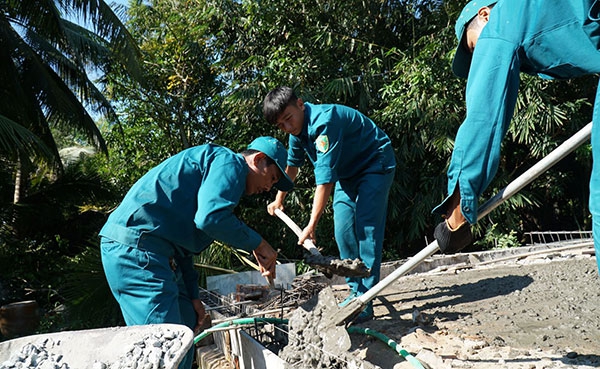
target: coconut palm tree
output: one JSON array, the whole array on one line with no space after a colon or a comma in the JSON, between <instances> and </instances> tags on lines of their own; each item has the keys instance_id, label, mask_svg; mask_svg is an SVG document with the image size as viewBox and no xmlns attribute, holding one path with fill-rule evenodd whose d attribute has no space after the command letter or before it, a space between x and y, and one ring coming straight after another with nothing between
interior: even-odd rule
<instances>
[{"instance_id":1,"label":"coconut palm tree","mask_svg":"<svg viewBox=\"0 0 600 369\"><path fill-rule=\"evenodd\" d=\"M110 103L94 82L91 76L101 76L113 68L120 67L134 76L138 76L139 51L133 39L115 12L102 0L0 0L0 94L0 156L8 158L16 174L14 203L18 202L23 186L22 181L40 160L60 171L62 167L51 127L81 134L100 151L107 152L106 145L92 115L102 115L113 121L117 119Z\"/></svg>"}]
</instances>

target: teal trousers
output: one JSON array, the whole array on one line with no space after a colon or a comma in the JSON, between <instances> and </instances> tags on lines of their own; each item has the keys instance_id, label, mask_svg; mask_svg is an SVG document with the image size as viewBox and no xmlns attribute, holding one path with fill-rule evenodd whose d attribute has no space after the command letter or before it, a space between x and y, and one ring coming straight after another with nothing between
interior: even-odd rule
<instances>
[{"instance_id":1,"label":"teal trousers","mask_svg":"<svg viewBox=\"0 0 600 369\"><path fill-rule=\"evenodd\" d=\"M166 323L183 324L194 330L197 320L195 311L188 295L179 270L173 270L169 261L169 256L150 251L154 248L148 241L142 242L136 247L132 247L101 237L101 254L103 267L112 293L119 304L125 321L128 326L135 325L158 324ZM192 347L180 364L178 369L188 369L192 367L194 352Z\"/></svg>"},{"instance_id":2,"label":"teal trousers","mask_svg":"<svg viewBox=\"0 0 600 369\"><path fill-rule=\"evenodd\" d=\"M349 180L340 180L335 185L333 205L335 236L341 259L352 259L359 258L371 271L370 276L364 278L352 277L345 278L349 286L357 295L362 295L372 287L379 282L389 192L394 178L395 168L384 172L372 173L366 173Z\"/></svg>"},{"instance_id":3,"label":"teal trousers","mask_svg":"<svg viewBox=\"0 0 600 369\"><path fill-rule=\"evenodd\" d=\"M598 85L593 112L593 121L591 138L592 148L593 163L590 184L590 189L589 208L592 215L593 224L592 226L595 251L599 274L600 272L600 84Z\"/></svg>"}]
</instances>

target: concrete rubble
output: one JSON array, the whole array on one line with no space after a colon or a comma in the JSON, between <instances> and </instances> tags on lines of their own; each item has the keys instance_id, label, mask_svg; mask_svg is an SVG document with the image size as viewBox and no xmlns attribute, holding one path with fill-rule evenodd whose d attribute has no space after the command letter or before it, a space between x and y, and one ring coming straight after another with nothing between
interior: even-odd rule
<instances>
[{"instance_id":1,"label":"concrete rubble","mask_svg":"<svg viewBox=\"0 0 600 369\"><path fill-rule=\"evenodd\" d=\"M370 271L360 259L340 259L330 256L324 256L320 254L316 255L309 255L305 258L305 262L324 274L329 278L335 275L347 277L364 277L369 276Z\"/></svg>"},{"instance_id":2,"label":"concrete rubble","mask_svg":"<svg viewBox=\"0 0 600 369\"><path fill-rule=\"evenodd\" d=\"M68 369L73 368L112 369L130 368L149 369L175 369L193 343L193 332L185 326L169 324L153 325L110 328L28 336L0 343L0 369Z\"/></svg>"},{"instance_id":3,"label":"concrete rubble","mask_svg":"<svg viewBox=\"0 0 600 369\"><path fill-rule=\"evenodd\" d=\"M337 302L331 288L325 288L315 297L294 311L289 320L289 333L288 344L278 355L288 363L287 368L322 368L341 369L345 368L368 369L376 367L350 354L351 341L345 327L329 324L333 314L337 311Z\"/></svg>"}]
</instances>

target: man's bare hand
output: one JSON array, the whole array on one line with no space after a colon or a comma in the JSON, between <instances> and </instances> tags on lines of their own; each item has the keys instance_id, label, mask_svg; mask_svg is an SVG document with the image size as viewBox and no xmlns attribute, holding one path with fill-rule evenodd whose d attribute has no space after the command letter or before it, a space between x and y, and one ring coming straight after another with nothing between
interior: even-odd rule
<instances>
[{"instance_id":1,"label":"man's bare hand","mask_svg":"<svg viewBox=\"0 0 600 369\"><path fill-rule=\"evenodd\" d=\"M298 245L303 245L305 240L309 239L316 243L315 233L315 229L314 226L308 225L310 226L305 227L298 239Z\"/></svg>"},{"instance_id":2,"label":"man's bare hand","mask_svg":"<svg viewBox=\"0 0 600 369\"><path fill-rule=\"evenodd\" d=\"M200 334L202 330L206 329L206 321L209 317L206 313L205 308L201 300L197 299L191 300L193 306L196 313L197 321L196 325L194 328L194 335Z\"/></svg>"},{"instance_id":3,"label":"man's bare hand","mask_svg":"<svg viewBox=\"0 0 600 369\"><path fill-rule=\"evenodd\" d=\"M274 200L276 201L274 201L267 205L267 209L268 213L272 216L275 216L275 209L279 209L283 211L284 210L283 203L280 201Z\"/></svg>"},{"instance_id":4,"label":"man's bare hand","mask_svg":"<svg viewBox=\"0 0 600 369\"><path fill-rule=\"evenodd\" d=\"M276 265L277 253L270 245L267 241L263 239L257 248L253 252L254 255L259 265L260 271L261 273L267 280L270 284L276 277Z\"/></svg>"}]
</instances>

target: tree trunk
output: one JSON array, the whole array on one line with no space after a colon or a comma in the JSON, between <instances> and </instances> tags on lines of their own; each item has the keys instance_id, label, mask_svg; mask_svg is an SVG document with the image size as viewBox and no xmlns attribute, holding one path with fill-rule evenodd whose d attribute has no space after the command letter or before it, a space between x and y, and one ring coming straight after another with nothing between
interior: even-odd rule
<instances>
[{"instance_id":1,"label":"tree trunk","mask_svg":"<svg viewBox=\"0 0 600 369\"><path fill-rule=\"evenodd\" d=\"M15 182L13 200L13 204L15 204L19 203L20 199L22 183L23 167L22 161L20 155L18 153L17 160L15 178Z\"/></svg>"}]
</instances>

